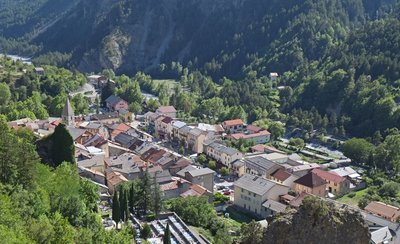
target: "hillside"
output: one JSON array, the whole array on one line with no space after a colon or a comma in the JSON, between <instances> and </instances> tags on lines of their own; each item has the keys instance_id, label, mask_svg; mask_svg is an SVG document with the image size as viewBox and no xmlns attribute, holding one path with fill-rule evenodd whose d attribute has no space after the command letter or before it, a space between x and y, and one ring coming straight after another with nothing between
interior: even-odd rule
<instances>
[{"instance_id":1,"label":"hillside","mask_svg":"<svg viewBox=\"0 0 400 244\"><path fill-rule=\"evenodd\" d=\"M370 1L364 0L316 0L296 1L260 0L212 1L208 0L168 1L123 1L99 0L95 4L88 0L27 1L23 0L17 2L0 0L0 35L10 39L0 38L0 47L9 52L25 53L34 56L37 63L46 63L65 66L87 72L99 72L107 67L119 74L133 75L141 70L157 78L169 78L179 80L183 87L187 86L202 100L218 96L222 98L225 106L242 106L247 113L249 122L262 119L268 114L268 119L283 121L292 127L300 127L311 133L316 129L336 135L367 137L400 124L399 95L400 65L399 43L400 35L399 0L389 0ZM269 72L279 72L280 78L276 81L269 80ZM327 128L325 123L328 117L332 120ZM274 90L277 86L284 87L278 93ZM228 82L222 77L233 80ZM27 8L18 8L21 4Z\"/></svg>"}]
</instances>

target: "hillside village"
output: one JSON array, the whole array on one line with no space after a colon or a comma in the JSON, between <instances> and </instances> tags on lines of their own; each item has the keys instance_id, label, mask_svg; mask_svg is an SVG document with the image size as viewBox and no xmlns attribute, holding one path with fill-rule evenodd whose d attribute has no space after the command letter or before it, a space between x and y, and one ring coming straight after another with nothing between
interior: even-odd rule
<instances>
[{"instance_id":1,"label":"hillside village","mask_svg":"<svg viewBox=\"0 0 400 244\"><path fill-rule=\"evenodd\" d=\"M366 187L362 172L352 167L350 160L336 160L336 167L326 164L310 163L297 153L289 154L271 145L271 133L253 124L246 124L240 119L228 120L218 124L196 123L188 123L178 119L178 111L172 106L161 106L154 111L137 114L130 113L128 101L112 94L106 100L101 112L88 115L76 115L68 98L66 101L60 117L42 120L20 119L8 123L14 128L25 127L32 131L39 137L45 137L53 133L57 125L64 124L74 140L76 165L80 176L89 180L98 186L101 201L99 207L103 213L103 223L105 228L119 228L111 215L113 196L124 183L142 179L149 174L151 180L158 184L164 200L194 196L206 197L213 204L216 194L225 196L230 200L214 205L219 212L225 212L228 207L232 210L258 220L262 223L268 223L273 217L289 208L298 208L307 196L314 195L335 203L342 208L355 208L334 200L339 197ZM372 243L400 243L400 209L382 202L372 201L360 212L368 224ZM176 213L161 213L157 220L149 221L152 231L153 244L158 242L169 224L172 231L172 243L209 243L208 239L187 226ZM88 76L88 83L97 89L112 81L96 75ZM244 153L229 145L238 141L251 142L251 153ZM139 216L131 216L133 223L139 231L146 222ZM140 243L140 234L135 240ZM42 68L35 72L45 72Z\"/></svg>"}]
</instances>

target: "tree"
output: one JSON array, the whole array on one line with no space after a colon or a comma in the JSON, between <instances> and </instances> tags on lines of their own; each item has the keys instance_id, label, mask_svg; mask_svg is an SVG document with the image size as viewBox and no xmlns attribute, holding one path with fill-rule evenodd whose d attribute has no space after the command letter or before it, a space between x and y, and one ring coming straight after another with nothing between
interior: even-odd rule
<instances>
[{"instance_id":1,"label":"tree","mask_svg":"<svg viewBox=\"0 0 400 244\"><path fill-rule=\"evenodd\" d=\"M147 169L146 170L144 173L144 175L141 182L141 199L140 204L141 208L146 215L149 208L151 203L151 187L150 176Z\"/></svg>"},{"instance_id":2,"label":"tree","mask_svg":"<svg viewBox=\"0 0 400 244\"><path fill-rule=\"evenodd\" d=\"M304 148L305 144L303 139L299 138L291 138L289 141L289 145L291 145L300 149Z\"/></svg>"},{"instance_id":3,"label":"tree","mask_svg":"<svg viewBox=\"0 0 400 244\"><path fill-rule=\"evenodd\" d=\"M51 156L53 165L51 166L56 167L59 165L63 162L67 162L74 163L75 161L75 149L73 139L72 137L66 128L64 124L60 123L55 129L54 133L50 136L51 142L51 150L52 148Z\"/></svg>"},{"instance_id":4,"label":"tree","mask_svg":"<svg viewBox=\"0 0 400 244\"><path fill-rule=\"evenodd\" d=\"M205 165L207 162L207 158L205 154L201 153L197 158L197 160L201 165Z\"/></svg>"},{"instance_id":5,"label":"tree","mask_svg":"<svg viewBox=\"0 0 400 244\"><path fill-rule=\"evenodd\" d=\"M0 105L4 106L8 104L8 103L11 98L11 93L9 87L6 83L0 83Z\"/></svg>"},{"instance_id":6,"label":"tree","mask_svg":"<svg viewBox=\"0 0 400 244\"><path fill-rule=\"evenodd\" d=\"M261 225L253 219L250 223L241 225L241 229L240 234L241 232L240 244L260 244L262 243L263 233L263 229Z\"/></svg>"},{"instance_id":7,"label":"tree","mask_svg":"<svg viewBox=\"0 0 400 244\"><path fill-rule=\"evenodd\" d=\"M118 229L118 224L121 219L120 212L121 212L120 207L119 199L118 194L119 193L115 192L113 197L112 208L112 218L116 223Z\"/></svg>"},{"instance_id":8,"label":"tree","mask_svg":"<svg viewBox=\"0 0 400 244\"><path fill-rule=\"evenodd\" d=\"M89 112L88 110L89 104L85 97L80 93L78 94L76 94L72 99L72 106L73 104L75 114L80 114L85 115Z\"/></svg>"},{"instance_id":9,"label":"tree","mask_svg":"<svg viewBox=\"0 0 400 244\"><path fill-rule=\"evenodd\" d=\"M105 86L102 88L101 93L101 105L104 106L105 101L107 98L115 93L115 89L114 85L111 84L111 82L107 82Z\"/></svg>"},{"instance_id":10,"label":"tree","mask_svg":"<svg viewBox=\"0 0 400 244\"><path fill-rule=\"evenodd\" d=\"M222 167L220 171L221 173L221 175L225 176L229 174L229 171L227 167Z\"/></svg>"},{"instance_id":11,"label":"tree","mask_svg":"<svg viewBox=\"0 0 400 244\"><path fill-rule=\"evenodd\" d=\"M374 147L373 145L364 139L354 138L352 138L344 143L343 145L342 143L342 149L345 156L350 158L351 159L356 163L361 164L366 164L368 161L369 156L372 151L373 151Z\"/></svg>"},{"instance_id":12,"label":"tree","mask_svg":"<svg viewBox=\"0 0 400 244\"><path fill-rule=\"evenodd\" d=\"M159 184L157 181L157 174L156 172L153 179L152 190L152 197L153 195L152 204L152 209L157 217L162 208L162 192L160 188Z\"/></svg>"},{"instance_id":13,"label":"tree","mask_svg":"<svg viewBox=\"0 0 400 244\"><path fill-rule=\"evenodd\" d=\"M216 169L216 161L214 160L210 160L208 163L208 168L212 169Z\"/></svg>"},{"instance_id":14,"label":"tree","mask_svg":"<svg viewBox=\"0 0 400 244\"><path fill-rule=\"evenodd\" d=\"M379 130L377 131L373 134L372 141L372 143L376 146L380 144L383 140L383 138Z\"/></svg>"},{"instance_id":15,"label":"tree","mask_svg":"<svg viewBox=\"0 0 400 244\"><path fill-rule=\"evenodd\" d=\"M395 182L385 182L382 187L378 190L380 196L385 197L396 198L399 191L400 191L400 187L399 183Z\"/></svg>"},{"instance_id":16,"label":"tree","mask_svg":"<svg viewBox=\"0 0 400 244\"><path fill-rule=\"evenodd\" d=\"M164 233L163 240L163 244L171 244L171 233L169 224L168 222Z\"/></svg>"},{"instance_id":17,"label":"tree","mask_svg":"<svg viewBox=\"0 0 400 244\"><path fill-rule=\"evenodd\" d=\"M146 222L143 226L142 230L141 231L141 237L146 240L152 236L152 232L150 227Z\"/></svg>"},{"instance_id":18,"label":"tree","mask_svg":"<svg viewBox=\"0 0 400 244\"><path fill-rule=\"evenodd\" d=\"M279 139L278 138L283 136L285 132L285 128L284 127L281 123L277 122L272 122L269 127L269 131L271 132L271 136L273 140Z\"/></svg>"}]
</instances>

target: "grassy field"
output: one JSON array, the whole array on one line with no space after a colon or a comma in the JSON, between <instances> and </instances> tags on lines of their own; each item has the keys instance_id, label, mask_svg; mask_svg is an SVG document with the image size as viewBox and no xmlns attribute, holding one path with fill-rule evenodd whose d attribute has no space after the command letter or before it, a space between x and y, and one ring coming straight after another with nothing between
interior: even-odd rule
<instances>
[{"instance_id":1,"label":"grassy field","mask_svg":"<svg viewBox=\"0 0 400 244\"><path fill-rule=\"evenodd\" d=\"M361 198L367 193L368 188L365 188L365 189L355 192L355 196L353 197L349 197L348 195L350 194L347 194L343 196L342 197L337 199L337 201L350 205L354 206L358 206L358 203Z\"/></svg>"}]
</instances>

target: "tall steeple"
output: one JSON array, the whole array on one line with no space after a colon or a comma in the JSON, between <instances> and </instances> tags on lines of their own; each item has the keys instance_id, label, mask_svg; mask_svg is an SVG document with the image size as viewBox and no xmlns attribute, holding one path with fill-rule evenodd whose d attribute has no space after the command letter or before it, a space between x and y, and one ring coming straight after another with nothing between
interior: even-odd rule
<instances>
[{"instance_id":1,"label":"tall steeple","mask_svg":"<svg viewBox=\"0 0 400 244\"><path fill-rule=\"evenodd\" d=\"M74 117L74 112L69 100L69 98L68 97L64 107L62 111L62 119L63 123L64 123L68 126L74 126L75 122Z\"/></svg>"}]
</instances>

